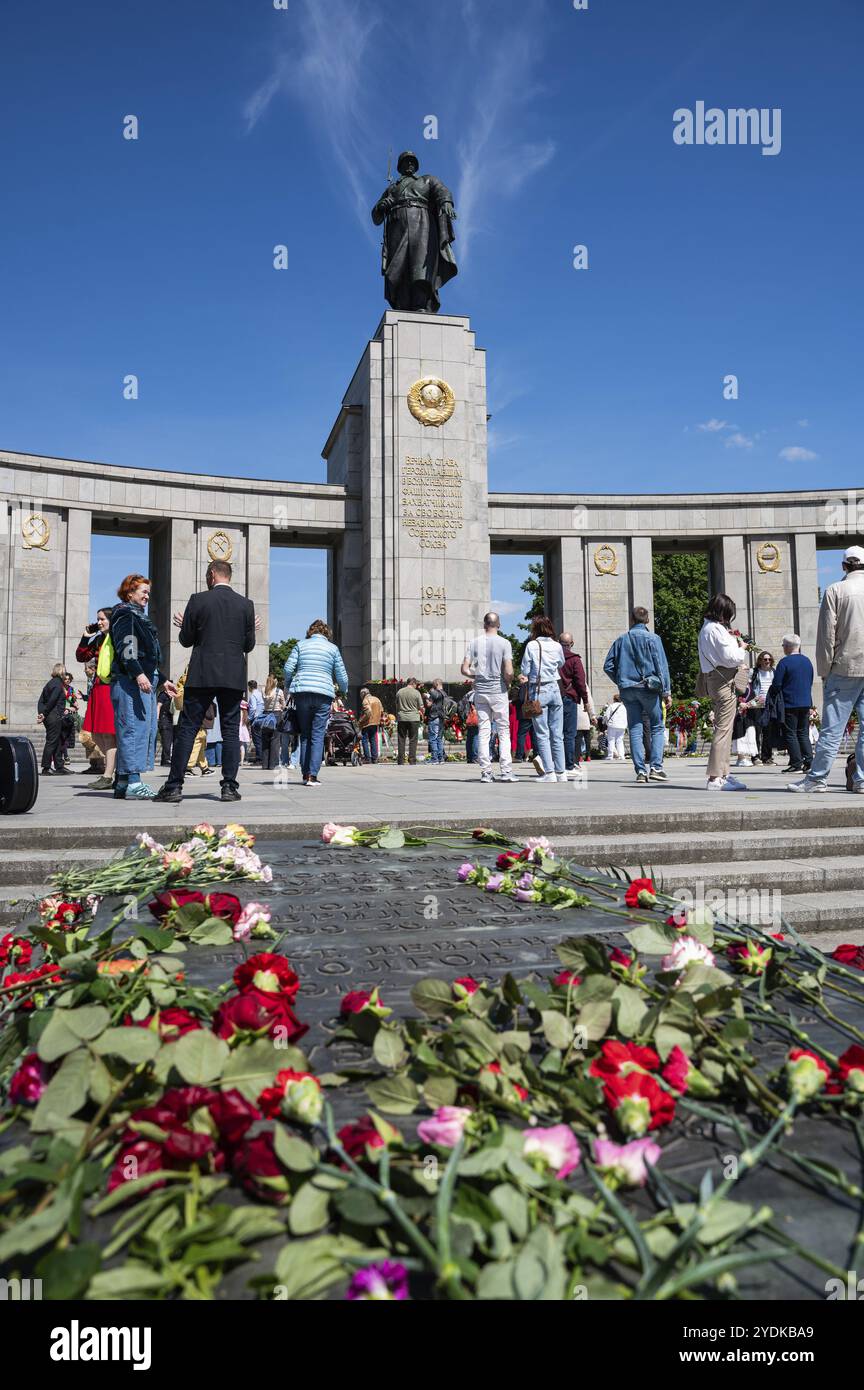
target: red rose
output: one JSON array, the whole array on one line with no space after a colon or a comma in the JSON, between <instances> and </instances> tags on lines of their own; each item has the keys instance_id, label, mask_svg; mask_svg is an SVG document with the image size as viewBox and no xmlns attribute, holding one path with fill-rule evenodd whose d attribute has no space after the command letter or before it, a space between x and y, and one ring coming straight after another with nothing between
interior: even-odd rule
<instances>
[{"instance_id":1,"label":"red rose","mask_svg":"<svg viewBox=\"0 0 864 1390\"><path fill-rule=\"evenodd\" d=\"M864 970L864 947L850 943L845 943L837 946L832 953L832 958L845 965Z\"/></svg>"},{"instance_id":2,"label":"red rose","mask_svg":"<svg viewBox=\"0 0 864 1390\"><path fill-rule=\"evenodd\" d=\"M217 891L206 894L205 903L211 915L226 920L233 926L241 915L243 911L241 901L235 895Z\"/></svg>"},{"instance_id":3,"label":"red rose","mask_svg":"<svg viewBox=\"0 0 864 1390\"><path fill-rule=\"evenodd\" d=\"M659 1066L659 1057L653 1049L636 1045L630 1042L622 1042L612 1039L603 1042L600 1055L592 1060L589 1067L589 1074L602 1080L626 1076L635 1072L640 1073L657 1070Z\"/></svg>"},{"instance_id":4,"label":"red rose","mask_svg":"<svg viewBox=\"0 0 864 1390\"><path fill-rule=\"evenodd\" d=\"M369 1151L385 1146L385 1140L378 1131L372 1119L368 1116L364 1116L353 1124L346 1125L337 1132L337 1136L349 1157L355 1161L359 1161L369 1156Z\"/></svg>"},{"instance_id":5,"label":"red rose","mask_svg":"<svg viewBox=\"0 0 864 1390\"><path fill-rule=\"evenodd\" d=\"M653 1077L645 1073L611 1076L603 1088L604 1097L610 1109L614 1112L623 1132L628 1135L637 1137L671 1122L675 1113L675 1099L661 1088Z\"/></svg>"},{"instance_id":6,"label":"red rose","mask_svg":"<svg viewBox=\"0 0 864 1390\"><path fill-rule=\"evenodd\" d=\"M161 1041L174 1041L188 1032L199 1029L203 1026L200 1020L188 1011L178 1007L166 1007L148 1018L138 1022L137 1026L150 1028L157 1032Z\"/></svg>"},{"instance_id":7,"label":"red rose","mask_svg":"<svg viewBox=\"0 0 864 1390\"><path fill-rule=\"evenodd\" d=\"M33 949L31 941L21 937L16 937L13 933L9 933L0 939L0 968L13 964L23 967L29 966L32 957Z\"/></svg>"},{"instance_id":8,"label":"red rose","mask_svg":"<svg viewBox=\"0 0 864 1390\"><path fill-rule=\"evenodd\" d=\"M553 986L560 988L566 988L572 984L574 988L581 984L581 978L576 975L574 971L565 969L556 974L553 980Z\"/></svg>"},{"instance_id":9,"label":"red rose","mask_svg":"<svg viewBox=\"0 0 864 1390\"><path fill-rule=\"evenodd\" d=\"M843 1086L859 1095L864 1092L864 1047L857 1045L851 1045L838 1059L838 1077Z\"/></svg>"},{"instance_id":10,"label":"red rose","mask_svg":"<svg viewBox=\"0 0 864 1390\"><path fill-rule=\"evenodd\" d=\"M292 1003L299 989L299 979L284 956L271 953L262 953L251 957L235 969L233 977L235 985L242 991L253 988L260 992L288 999Z\"/></svg>"},{"instance_id":11,"label":"red rose","mask_svg":"<svg viewBox=\"0 0 864 1390\"><path fill-rule=\"evenodd\" d=\"M169 1166L163 1158L162 1145L155 1141L147 1139L138 1139L124 1146L115 1161L108 1179L107 1190L109 1194L125 1182L136 1180L150 1173L166 1170ZM145 1191L151 1191L158 1187L164 1186L164 1179L154 1183Z\"/></svg>"},{"instance_id":12,"label":"red rose","mask_svg":"<svg viewBox=\"0 0 864 1390\"><path fill-rule=\"evenodd\" d=\"M307 1025L301 1024L294 1013L288 996L268 994L254 988L250 988L224 1002L215 1013L212 1028L219 1037L230 1040L239 1034L248 1033L261 1036L265 1035L276 1036L279 1029L285 1029L284 1041L290 1044L302 1037L308 1030Z\"/></svg>"},{"instance_id":13,"label":"red rose","mask_svg":"<svg viewBox=\"0 0 864 1390\"><path fill-rule=\"evenodd\" d=\"M625 904L630 907L645 906L651 906L656 900L655 886L650 878L636 878L631 881L625 893Z\"/></svg>"},{"instance_id":14,"label":"red rose","mask_svg":"<svg viewBox=\"0 0 864 1390\"><path fill-rule=\"evenodd\" d=\"M218 1093L208 1104L208 1110L218 1130L223 1145L233 1146L240 1142L254 1122L262 1117L259 1110L237 1090L232 1088Z\"/></svg>"},{"instance_id":15,"label":"red rose","mask_svg":"<svg viewBox=\"0 0 864 1390\"><path fill-rule=\"evenodd\" d=\"M281 1204L290 1198L289 1182L275 1154L273 1134L269 1131L244 1140L233 1154L232 1171L246 1191L257 1199L275 1204Z\"/></svg>"},{"instance_id":16,"label":"red rose","mask_svg":"<svg viewBox=\"0 0 864 1390\"><path fill-rule=\"evenodd\" d=\"M157 919L161 919L171 912L190 903L204 903L204 895L197 891L175 889L157 893L148 905L149 910Z\"/></svg>"},{"instance_id":17,"label":"red rose","mask_svg":"<svg viewBox=\"0 0 864 1390\"><path fill-rule=\"evenodd\" d=\"M36 1105L44 1090L49 1076L49 1069L39 1058L36 1052L26 1055L11 1079L9 1086L9 1101L14 1105Z\"/></svg>"},{"instance_id":18,"label":"red rose","mask_svg":"<svg viewBox=\"0 0 864 1390\"><path fill-rule=\"evenodd\" d=\"M633 964L633 956L629 955L620 949L616 947L609 952L609 959L610 963L620 965L628 969Z\"/></svg>"},{"instance_id":19,"label":"red rose","mask_svg":"<svg viewBox=\"0 0 864 1390\"><path fill-rule=\"evenodd\" d=\"M340 1003L340 1014L347 1015L362 1012L369 1003L371 996L371 992L363 991L350 991L344 995Z\"/></svg>"},{"instance_id":20,"label":"red rose","mask_svg":"<svg viewBox=\"0 0 864 1390\"><path fill-rule=\"evenodd\" d=\"M520 1100L524 1101L528 1099L529 1091L522 1085L514 1081L508 1077L505 1078L513 1088ZM494 1075L502 1075L502 1068L500 1062L495 1061L481 1068L481 1073L485 1071Z\"/></svg>"},{"instance_id":21,"label":"red rose","mask_svg":"<svg viewBox=\"0 0 864 1390\"><path fill-rule=\"evenodd\" d=\"M203 1166L207 1172L219 1172L224 1170L236 1145L240 1142L253 1122L261 1118L259 1111L236 1090L217 1092L205 1087L189 1086L168 1090L155 1104L133 1112L121 1140L122 1146L109 1177L108 1190L112 1191L124 1182L161 1170L182 1171L195 1165ZM143 1123L155 1125L166 1134L163 1140L142 1138L136 1126ZM146 1190L163 1185L161 1181Z\"/></svg>"}]
</instances>

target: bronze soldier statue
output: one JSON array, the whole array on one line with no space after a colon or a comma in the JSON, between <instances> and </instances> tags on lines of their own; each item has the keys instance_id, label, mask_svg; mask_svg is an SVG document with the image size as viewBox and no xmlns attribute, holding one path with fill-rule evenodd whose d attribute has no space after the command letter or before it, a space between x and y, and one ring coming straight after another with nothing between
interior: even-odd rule
<instances>
[{"instance_id":1,"label":"bronze soldier statue","mask_svg":"<svg viewBox=\"0 0 864 1390\"><path fill-rule=\"evenodd\" d=\"M432 175L419 175L419 160L412 151L401 153L397 165L400 178L390 184L371 212L375 226L385 223L382 271L385 277L385 297L391 308L436 314L441 306L437 290L458 273L451 246L455 236L453 225L455 214L451 191Z\"/></svg>"}]
</instances>

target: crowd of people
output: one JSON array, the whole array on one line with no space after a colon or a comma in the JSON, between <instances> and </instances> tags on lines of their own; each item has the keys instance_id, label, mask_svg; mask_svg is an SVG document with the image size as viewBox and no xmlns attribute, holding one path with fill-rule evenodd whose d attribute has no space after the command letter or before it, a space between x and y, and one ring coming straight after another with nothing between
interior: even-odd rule
<instances>
[{"instance_id":1,"label":"crowd of people","mask_svg":"<svg viewBox=\"0 0 864 1390\"><path fill-rule=\"evenodd\" d=\"M175 684L165 672L159 634L147 611L152 584L143 575L128 575L118 588L118 603L100 608L75 651L88 679L83 722L71 675L57 662L38 700L38 718L45 726L42 775L65 775L78 726L97 781L92 785L119 798L180 802L186 776L220 774L222 800L239 800L238 768L248 758L269 769L297 767L304 787L316 788L323 760L377 763L388 718L380 698L364 686L357 719L346 704L349 683L345 664L328 625L317 618L293 647L280 676L270 674L262 691L247 675L247 660L260 626L252 602L231 588L231 564L214 560L206 571L206 588L173 617L181 646L191 649L190 662ZM649 610L635 606L629 628L612 642L603 666L615 693L598 715L571 633L557 633L548 615L535 615L516 675L513 653L495 612L485 614L483 632L470 642L460 669L467 685L457 701L438 677L423 688L411 676L396 692L396 765L416 764L420 732L425 723L430 764L445 763L445 729L455 724L463 734L467 761L479 763L481 782L515 782L514 762L532 761L539 782L579 781L591 756L591 731L602 730L608 759L624 761L626 732L637 784L665 781L666 711L671 703L671 678L662 640L650 627ZM844 578L826 589L820 607L815 656L824 691L820 734L814 752L810 732L814 666L795 632L782 636L783 659L761 650L752 664L748 642L735 628L736 604L723 592L711 597L698 638L699 677L695 694L710 701L713 725L705 787L710 792L747 790L730 767L775 766L777 751L788 753L787 772L804 774L787 785L792 792L822 792L850 718L857 715L859 734L846 776L849 790L864 793L864 548L852 545L843 555ZM157 731L168 776L157 793L142 778L155 765Z\"/></svg>"}]
</instances>

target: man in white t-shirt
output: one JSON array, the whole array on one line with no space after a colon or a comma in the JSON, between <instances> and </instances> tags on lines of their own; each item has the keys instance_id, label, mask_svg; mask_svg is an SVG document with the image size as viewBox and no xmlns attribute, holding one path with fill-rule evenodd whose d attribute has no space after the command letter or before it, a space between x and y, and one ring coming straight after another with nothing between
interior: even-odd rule
<instances>
[{"instance_id":1,"label":"man in white t-shirt","mask_svg":"<svg viewBox=\"0 0 864 1390\"><path fill-rule=\"evenodd\" d=\"M475 707L478 717L478 741L481 782L493 781L490 751L491 723L495 723L499 739L500 781L517 781L512 771L508 690L513 677L512 647L509 641L499 635L500 619L496 613L490 612L484 616L484 634L470 641L461 669L462 674L474 680Z\"/></svg>"}]
</instances>

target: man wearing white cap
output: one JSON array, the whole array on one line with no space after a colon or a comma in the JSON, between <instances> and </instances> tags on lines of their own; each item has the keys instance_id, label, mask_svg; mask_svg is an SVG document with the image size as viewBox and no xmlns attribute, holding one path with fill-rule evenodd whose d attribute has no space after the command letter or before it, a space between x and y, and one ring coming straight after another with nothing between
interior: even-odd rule
<instances>
[{"instance_id":1,"label":"man wearing white cap","mask_svg":"<svg viewBox=\"0 0 864 1390\"><path fill-rule=\"evenodd\" d=\"M822 598L818 626L816 656L817 670L824 683L822 720L819 739L810 770L804 779L791 783L788 789L794 792L823 792L841 739L853 710L857 712L859 726L852 791L864 794L864 546L851 546L845 551L843 561L844 579L829 586Z\"/></svg>"},{"instance_id":2,"label":"man wearing white cap","mask_svg":"<svg viewBox=\"0 0 864 1390\"><path fill-rule=\"evenodd\" d=\"M777 665L771 689L774 700L782 697L784 709L784 726L790 762L783 772L809 772L812 760L809 727L814 669L810 660L800 652L801 638L796 634L788 634L782 638L784 656Z\"/></svg>"}]
</instances>

